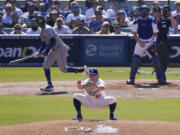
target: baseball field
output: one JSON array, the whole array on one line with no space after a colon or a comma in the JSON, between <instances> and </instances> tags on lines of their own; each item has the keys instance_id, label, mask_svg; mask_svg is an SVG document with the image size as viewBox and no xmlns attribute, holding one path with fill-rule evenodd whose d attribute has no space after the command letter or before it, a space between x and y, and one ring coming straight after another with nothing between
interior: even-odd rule
<instances>
[{"instance_id":1,"label":"baseball field","mask_svg":"<svg viewBox=\"0 0 180 135\"><path fill-rule=\"evenodd\" d=\"M60 72L58 68L51 68L52 79L54 82L55 90L50 93L46 93L39 90L39 88L45 86L46 82L42 68L29 67L25 68L19 68L0 68L0 135L62 135L66 134L68 135L91 134L105 134L109 132L103 133L99 133L97 129L98 125L109 126L118 129L116 133L110 133L108 134L127 135L180 135L180 68L169 68L167 72L168 84L166 85L160 86L156 84L155 74L152 74L152 68L140 68L139 73L136 77L137 78L136 85L126 85L126 81L129 76L129 67L97 67L101 77L107 84L106 94L109 95L115 96L117 100L117 108L114 115L119 119L116 121L109 121L109 108L101 110L90 110L83 107L82 112L84 120L81 122L71 120L76 114L75 110L73 106L72 97L73 93L83 93L83 91L79 91L76 87L76 80L83 80L87 78L87 76L83 74L65 73ZM70 127L77 128L81 126L87 128L91 128L91 132L87 133L80 131L65 132L65 127Z\"/></svg>"}]
</instances>

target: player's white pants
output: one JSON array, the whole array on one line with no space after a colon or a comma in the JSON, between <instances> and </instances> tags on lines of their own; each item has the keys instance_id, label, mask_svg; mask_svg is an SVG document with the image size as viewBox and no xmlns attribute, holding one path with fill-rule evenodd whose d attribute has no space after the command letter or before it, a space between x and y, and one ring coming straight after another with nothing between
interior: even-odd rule
<instances>
[{"instance_id":1,"label":"player's white pants","mask_svg":"<svg viewBox=\"0 0 180 135\"><path fill-rule=\"evenodd\" d=\"M101 96L98 98L93 97L88 95L82 94L74 94L73 97L74 98L80 101L83 106L89 108L96 109L94 108L98 109L102 109L110 105L111 104L115 103L116 102L116 98L111 96Z\"/></svg>"},{"instance_id":2,"label":"player's white pants","mask_svg":"<svg viewBox=\"0 0 180 135\"><path fill-rule=\"evenodd\" d=\"M145 53L145 49L147 49L153 44L152 40L143 41L144 40L142 40L145 44L145 47L142 48L139 44L140 43L136 43L134 53L134 55L139 55L137 56L143 57L143 56Z\"/></svg>"}]
</instances>

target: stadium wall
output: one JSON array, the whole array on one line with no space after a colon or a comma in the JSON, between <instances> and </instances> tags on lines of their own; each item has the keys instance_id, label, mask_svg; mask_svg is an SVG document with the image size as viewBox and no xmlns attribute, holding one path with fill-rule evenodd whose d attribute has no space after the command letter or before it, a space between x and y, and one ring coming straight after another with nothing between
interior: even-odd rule
<instances>
[{"instance_id":1,"label":"stadium wall","mask_svg":"<svg viewBox=\"0 0 180 135\"><path fill-rule=\"evenodd\" d=\"M90 35L61 35L64 42L70 46L70 48L68 60L68 64L72 66L79 66L85 64L89 66L129 66L131 62L132 57L135 44L135 42L131 35L129 36L116 36L104 35L100 36ZM15 66L42 66L43 57L38 58L36 59L34 58L18 64L13 65L9 65L8 62L12 60L20 58L31 55L36 52L40 45L40 36L22 36L18 35L14 36L8 36L0 36L0 67ZM171 36L169 40L172 46L171 61L171 66L175 67L180 66L180 36ZM149 60L147 55L144 55L143 60L142 66L147 66L151 65L151 61ZM52 66L56 66L56 62L55 64Z\"/></svg>"}]
</instances>

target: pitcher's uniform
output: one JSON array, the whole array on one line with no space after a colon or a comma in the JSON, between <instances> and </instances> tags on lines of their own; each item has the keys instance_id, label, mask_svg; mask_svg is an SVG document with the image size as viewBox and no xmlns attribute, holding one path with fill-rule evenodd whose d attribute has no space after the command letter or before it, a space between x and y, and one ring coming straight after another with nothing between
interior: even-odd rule
<instances>
[{"instance_id":1,"label":"pitcher's uniform","mask_svg":"<svg viewBox=\"0 0 180 135\"><path fill-rule=\"evenodd\" d=\"M85 90L85 94L74 94L73 97L74 98L80 101L82 105L88 108L92 108L93 110L93 108L100 109L104 108L110 105L111 104L116 103L116 98L111 96L106 96L106 95L104 90L102 90L100 91L93 96L89 95ZM101 79L99 78L96 83L97 87L104 87L105 89L106 85L105 87L105 82ZM81 86L82 85L86 84L89 80L89 78L81 82Z\"/></svg>"}]
</instances>

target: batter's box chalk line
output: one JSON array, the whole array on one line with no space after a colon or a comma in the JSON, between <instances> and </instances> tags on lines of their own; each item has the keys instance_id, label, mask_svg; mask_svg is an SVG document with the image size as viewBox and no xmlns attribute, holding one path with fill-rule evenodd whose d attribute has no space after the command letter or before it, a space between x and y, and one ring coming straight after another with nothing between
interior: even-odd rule
<instances>
[{"instance_id":1,"label":"batter's box chalk line","mask_svg":"<svg viewBox=\"0 0 180 135\"><path fill-rule=\"evenodd\" d=\"M117 133L118 132L118 128L114 128L110 126L102 125L96 125L95 133Z\"/></svg>"}]
</instances>

